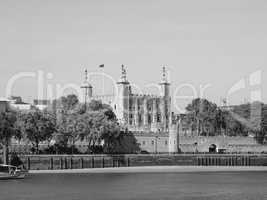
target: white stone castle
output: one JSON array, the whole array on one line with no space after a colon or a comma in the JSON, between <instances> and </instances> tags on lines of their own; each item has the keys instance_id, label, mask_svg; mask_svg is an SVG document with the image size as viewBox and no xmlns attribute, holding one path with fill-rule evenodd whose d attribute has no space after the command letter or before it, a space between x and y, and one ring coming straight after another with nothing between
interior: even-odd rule
<instances>
[{"instance_id":1,"label":"white stone castle","mask_svg":"<svg viewBox=\"0 0 267 200\"><path fill-rule=\"evenodd\" d=\"M160 95L156 96L143 94L134 94L130 83L127 79L127 75L126 70L124 66L122 66L121 73L121 77L117 83L117 94L113 96L93 96L93 86L89 83L87 75L87 69L85 72L85 79L81 87L83 89L84 99L84 103L89 102L92 100L100 100L104 103L109 104L113 109L120 123L126 126L129 130L133 131L152 132L169 132L170 124L173 114L171 111L171 105L170 84L167 78L166 69L167 68L163 67L162 81L159 83L160 89ZM109 100L112 98L114 101Z\"/></svg>"},{"instance_id":2,"label":"white stone castle","mask_svg":"<svg viewBox=\"0 0 267 200\"><path fill-rule=\"evenodd\" d=\"M166 141L170 153L171 152L178 152L177 142L178 144L177 137L178 131L176 123L177 121L174 114L171 110L171 100L170 87L171 85L167 77L166 67L163 67L162 78L159 84L160 91L160 95L156 96L152 95L140 94L134 94L130 83L127 78L127 73L125 68L122 64L121 71L121 76L117 83L117 94L113 96L97 96L93 95L93 86L89 83L88 78L87 69L85 72L85 79L81 87L83 91L84 98L84 102L87 103L93 100L100 100L104 103L109 104L113 109L121 125L125 127L136 134L137 139L140 139L138 135L144 136L147 135L149 136L158 135L157 138L164 135L168 137L168 141Z\"/></svg>"}]
</instances>

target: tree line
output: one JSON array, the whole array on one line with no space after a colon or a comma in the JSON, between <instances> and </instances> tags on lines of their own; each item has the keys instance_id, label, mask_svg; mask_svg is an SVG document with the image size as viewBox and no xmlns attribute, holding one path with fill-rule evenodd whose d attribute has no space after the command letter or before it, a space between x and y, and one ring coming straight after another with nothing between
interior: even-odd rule
<instances>
[{"instance_id":1,"label":"tree line","mask_svg":"<svg viewBox=\"0 0 267 200\"><path fill-rule=\"evenodd\" d=\"M100 101L94 101L94 100L87 104L80 103L76 95L69 95L53 101L51 105L46 109L42 111L34 108L26 111L14 110L0 113L0 143L3 149L3 157L6 164L8 161L8 155L11 138L30 142L32 147L32 153L39 154L40 150L39 146L43 142L50 144L46 150L47 153L55 153L62 154L69 153L71 154L80 152L75 146L75 143L80 140L87 143L87 149L86 153L107 153L111 154L126 153L136 153L140 150L134 135L121 127L118 123L116 116L109 105L104 104Z\"/></svg>"},{"instance_id":2,"label":"tree line","mask_svg":"<svg viewBox=\"0 0 267 200\"><path fill-rule=\"evenodd\" d=\"M218 135L235 136L253 136L259 143L263 143L266 139L267 133L267 105L260 102L256 102L244 104L228 107L220 107L216 105L216 104L205 99L197 98L187 105L186 109L186 113L183 120L190 130L194 132L199 136L214 136Z\"/></svg>"}]
</instances>

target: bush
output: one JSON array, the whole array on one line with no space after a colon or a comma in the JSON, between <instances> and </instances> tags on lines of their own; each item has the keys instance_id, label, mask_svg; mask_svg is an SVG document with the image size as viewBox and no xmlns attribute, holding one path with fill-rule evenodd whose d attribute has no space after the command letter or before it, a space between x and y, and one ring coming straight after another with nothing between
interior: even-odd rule
<instances>
[{"instance_id":1,"label":"bush","mask_svg":"<svg viewBox=\"0 0 267 200\"><path fill-rule=\"evenodd\" d=\"M70 154L68 155L75 154L83 154L74 146L67 146L58 144L54 144L56 145L50 146L47 148L41 151L40 150L40 154Z\"/></svg>"},{"instance_id":2,"label":"bush","mask_svg":"<svg viewBox=\"0 0 267 200\"><path fill-rule=\"evenodd\" d=\"M18 157L16 153L12 153L11 155L10 164L13 166L19 167L19 166L23 165L23 163L19 157Z\"/></svg>"}]
</instances>

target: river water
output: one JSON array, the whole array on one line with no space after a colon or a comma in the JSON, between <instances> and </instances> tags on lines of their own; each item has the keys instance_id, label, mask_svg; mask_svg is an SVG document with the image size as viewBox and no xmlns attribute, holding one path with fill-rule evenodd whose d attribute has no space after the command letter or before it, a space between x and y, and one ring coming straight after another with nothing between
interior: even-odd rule
<instances>
[{"instance_id":1,"label":"river water","mask_svg":"<svg viewBox=\"0 0 267 200\"><path fill-rule=\"evenodd\" d=\"M144 200L161 200L165 199L202 200L262 200L267 199L267 172L217 172L203 172L199 173L195 172L193 173L160 173L102 174L38 174L32 175L24 180L14 180L0 181L0 200L79 200L83 199L88 200L100 200L104 199L119 200L137 199Z\"/></svg>"}]
</instances>

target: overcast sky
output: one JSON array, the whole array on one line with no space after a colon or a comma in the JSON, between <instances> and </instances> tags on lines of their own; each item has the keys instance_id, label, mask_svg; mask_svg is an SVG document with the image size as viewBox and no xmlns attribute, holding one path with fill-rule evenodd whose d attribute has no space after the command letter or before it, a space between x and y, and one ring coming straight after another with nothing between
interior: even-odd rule
<instances>
[{"instance_id":1,"label":"overcast sky","mask_svg":"<svg viewBox=\"0 0 267 200\"><path fill-rule=\"evenodd\" d=\"M0 0L0 96L5 96L5 91L8 80L19 72L36 72L42 69L45 74L52 73L54 79L45 81L45 85L64 84L72 83L79 84L82 80L82 75L84 68L88 68L89 72L99 71L98 65L105 64L105 72L116 79L120 77L120 67L122 63L128 68L128 80L142 87L146 84L159 82L162 65L166 65L170 71L173 90L182 84L191 84L199 92L200 85L210 85L205 93L205 97L218 103L235 83L244 78L247 88L234 93L229 99L229 103L233 104L240 103L246 99L250 99L250 90L262 89L262 100L267 102L266 86L267 46L267 0L189 0L159 1L137 0L133 1L121 0L94 1L60 0L16 0ZM13 91L13 95L20 95L28 102L37 96L37 81L33 78L25 78L17 81ZM249 86L247 79L252 72L262 70L262 82L260 86ZM192 93L188 88L181 91L181 95L188 95ZM92 79L92 84L99 89L101 82Z\"/></svg>"}]
</instances>

